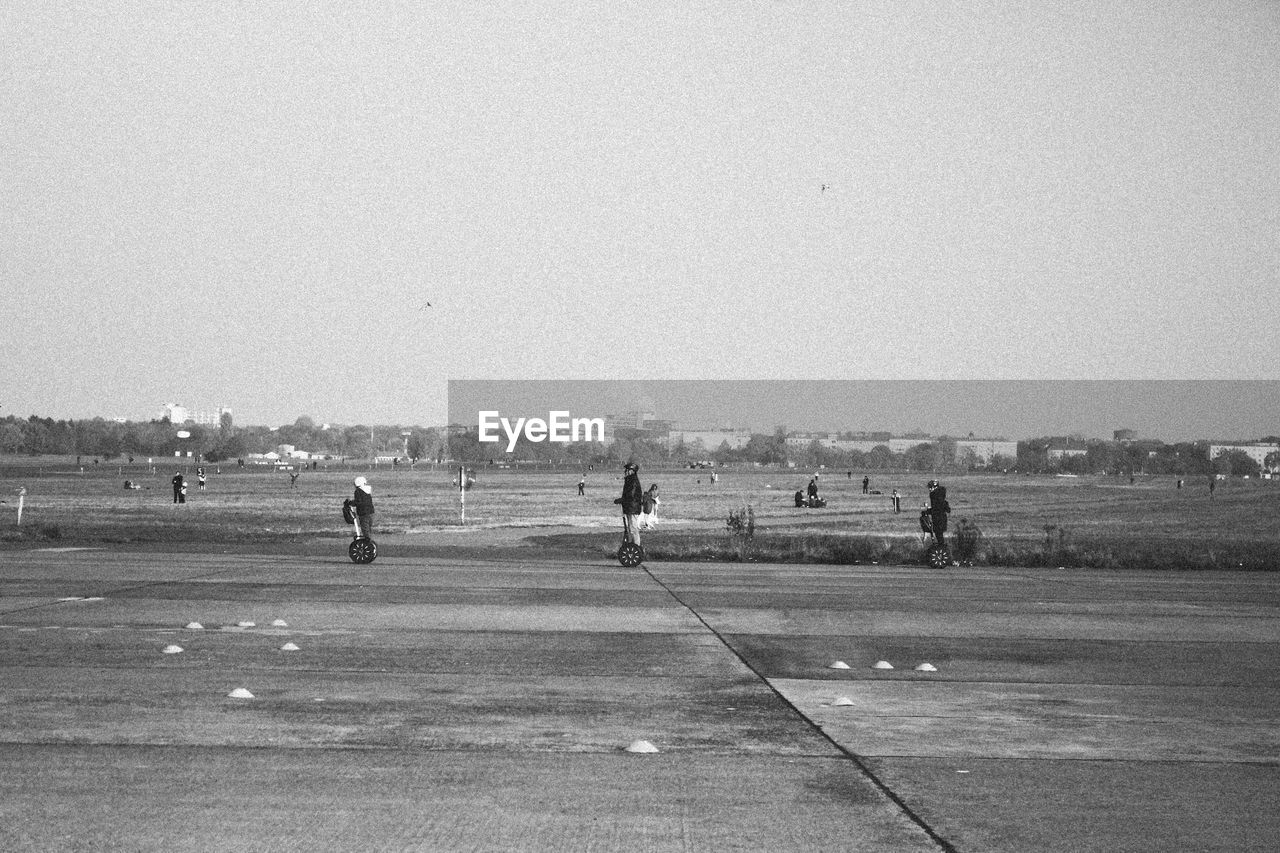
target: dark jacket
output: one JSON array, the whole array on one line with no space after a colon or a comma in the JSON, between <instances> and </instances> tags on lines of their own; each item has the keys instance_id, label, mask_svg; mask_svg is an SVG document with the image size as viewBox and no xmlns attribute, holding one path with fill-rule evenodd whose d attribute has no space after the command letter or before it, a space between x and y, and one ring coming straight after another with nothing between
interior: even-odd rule
<instances>
[{"instance_id":1,"label":"dark jacket","mask_svg":"<svg viewBox=\"0 0 1280 853\"><path fill-rule=\"evenodd\" d=\"M941 485L929 491L929 511L934 531L943 532L947 530L947 515L952 511L946 497L946 488Z\"/></svg>"},{"instance_id":2,"label":"dark jacket","mask_svg":"<svg viewBox=\"0 0 1280 853\"><path fill-rule=\"evenodd\" d=\"M354 497L352 501L356 514L362 516L372 515L375 511L372 496L368 493L357 487L354 492Z\"/></svg>"},{"instance_id":3,"label":"dark jacket","mask_svg":"<svg viewBox=\"0 0 1280 853\"><path fill-rule=\"evenodd\" d=\"M622 497L615 502L622 504L623 513L630 515L640 514L642 512L643 490L637 473L633 471L628 473L624 481Z\"/></svg>"}]
</instances>

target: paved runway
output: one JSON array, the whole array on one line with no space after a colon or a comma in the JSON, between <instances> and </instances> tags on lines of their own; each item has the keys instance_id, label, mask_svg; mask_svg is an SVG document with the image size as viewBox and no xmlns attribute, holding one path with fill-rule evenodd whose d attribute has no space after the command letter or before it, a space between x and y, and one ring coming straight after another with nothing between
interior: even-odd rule
<instances>
[{"instance_id":1,"label":"paved runway","mask_svg":"<svg viewBox=\"0 0 1280 853\"><path fill-rule=\"evenodd\" d=\"M370 567L350 564L335 539L332 558L98 549L0 552L0 850L440 850L1265 851L1280 848L1280 574L1210 574L659 563L632 570L592 560L397 558L394 539ZM655 745L654 755L625 751L639 739Z\"/></svg>"}]
</instances>

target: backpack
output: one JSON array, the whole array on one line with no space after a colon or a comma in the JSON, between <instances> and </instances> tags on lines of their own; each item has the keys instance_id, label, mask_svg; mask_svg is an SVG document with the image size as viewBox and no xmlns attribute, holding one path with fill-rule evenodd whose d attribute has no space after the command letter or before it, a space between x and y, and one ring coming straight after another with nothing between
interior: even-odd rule
<instances>
[{"instance_id":1,"label":"backpack","mask_svg":"<svg viewBox=\"0 0 1280 853\"><path fill-rule=\"evenodd\" d=\"M342 509L342 517L346 523L351 524L355 522L355 514L353 509L351 499L343 500Z\"/></svg>"}]
</instances>

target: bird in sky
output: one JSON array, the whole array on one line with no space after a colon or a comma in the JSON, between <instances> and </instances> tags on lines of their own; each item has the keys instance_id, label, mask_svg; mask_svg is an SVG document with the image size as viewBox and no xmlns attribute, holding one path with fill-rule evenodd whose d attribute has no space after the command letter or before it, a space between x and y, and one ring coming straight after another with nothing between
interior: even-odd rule
<instances>
[{"instance_id":1,"label":"bird in sky","mask_svg":"<svg viewBox=\"0 0 1280 853\"><path fill-rule=\"evenodd\" d=\"M432 307L430 302L427 302L423 305L419 306L417 310L424 310L428 308Z\"/></svg>"},{"instance_id":2,"label":"bird in sky","mask_svg":"<svg viewBox=\"0 0 1280 853\"><path fill-rule=\"evenodd\" d=\"M829 185L825 183L821 185L821 192L825 193L825 192L829 187Z\"/></svg>"}]
</instances>

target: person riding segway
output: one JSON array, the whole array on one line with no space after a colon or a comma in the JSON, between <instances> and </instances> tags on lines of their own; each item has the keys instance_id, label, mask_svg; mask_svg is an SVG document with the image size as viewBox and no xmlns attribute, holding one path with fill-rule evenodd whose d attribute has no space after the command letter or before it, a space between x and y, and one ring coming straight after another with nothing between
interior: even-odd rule
<instances>
[{"instance_id":1,"label":"person riding segway","mask_svg":"<svg viewBox=\"0 0 1280 853\"><path fill-rule=\"evenodd\" d=\"M370 563L377 557L377 546L372 537L374 508L371 489L364 476L354 478L354 497L343 502L343 518L354 525L354 537L348 548L349 558L354 562L364 564Z\"/></svg>"},{"instance_id":2,"label":"person riding segway","mask_svg":"<svg viewBox=\"0 0 1280 853\"><path fill-rule=\"evenodd\" d=\"M638 476L638 465L629 461L624 467L624 480L622 496L613 502L621 505L623 514L623 541L617 553L618 560L624 567L635 567L644 560L644 552L640 543L639 526L639 518L643 509L643 489Z\"/></svg>"},{"instance_id":3,"label":"person riding segway","mask_svg":"<svg viewBox=\"0 0 1280 853\"><path fill-rule=\"evenodd\" d=\"M929 492L929 504L926 510L922 512L921 521L924 528L926 515L928 519L928 527L926 531L932 535L935 541L926 552L926 562L935 569L949 566L952 561L945 539L945 533L947 529L947 517L951 509L946 497L946 489L935 480L930 480L927 485Z\"/></svg>"}]
</instances>

